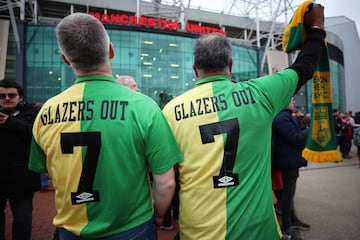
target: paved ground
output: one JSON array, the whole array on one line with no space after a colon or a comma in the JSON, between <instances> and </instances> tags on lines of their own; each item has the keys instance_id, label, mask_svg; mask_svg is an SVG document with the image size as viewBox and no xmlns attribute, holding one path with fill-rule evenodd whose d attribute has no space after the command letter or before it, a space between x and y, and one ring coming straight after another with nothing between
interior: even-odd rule
<instances>
[{"instance_id":1,"label":"paved ground","mask_svg":"<svg viewBox=\"0 0 360 240\"><path fill-rule=\"evenodd\" d=\"M356 157L355 149L353 146L351 154L353 159L346 159L342 162L338 163L309 163L308 167L301 170L298 182L295 203L299 217L304 221L312 225L311 231L302 231L301 233L304 240L337 240L341 239L354 240L360 239L360 173L359 162ZM51 222L55 212L53 198L53 192L39 192L35 194L34 202L33 223L33 231L32 240L51 240L55 229ZM173 231L158 230L159 240L172 240L179 226L174 223L175 227ZM6 240L11 240L11 215L8 206L6 210L7 218L7 225Z\"/></svg>"},{"instance_id":2,"label":"paved ground","mask_svg":"<svg viewBox=\"0 0 360 240\"><path fill-rule=\"evenodd\" d=\"M340 163L310 163L309 166L301 171L297 186L295 204L299 217L305 222L311 224L312 228L310 231L302 231L301 233L304 240L337 240L341 239L356 240L360 239L360 173L359 162L356 156L356 148L352 147L352 159L345 159Z\"/></svg>"}]
</instances>

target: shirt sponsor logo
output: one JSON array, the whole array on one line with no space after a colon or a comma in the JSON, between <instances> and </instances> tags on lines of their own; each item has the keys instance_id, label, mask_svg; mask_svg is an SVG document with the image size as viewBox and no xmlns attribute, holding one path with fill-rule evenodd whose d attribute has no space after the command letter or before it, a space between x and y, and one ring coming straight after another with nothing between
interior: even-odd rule
<instances>
[{"instance_id":1,"label":"shirt sponsor logo","mask_svg":"<svg viewBox=\"0 0 360 240\"><path fill-rule=\"evenodd\" d=\"M72 192L71 195L72 204L74 205L91 202L98 202L99 200L99 196L98 191L85 191L81 192L75 192L77 193Z\"/></svg>"},{"instance_id":2,"label":"shirt sponsor logo","mask_svg":"<svg viewBox=\"0 0 360 240\"><path fill-rule=\"evenodd\" d=\"M234 173L226 173L226 175L222 174L218 176L213 176L213 180L214 188L219 188L236 187L238 184L239 186L239 179L238 174Z\"/></svg>"},{"instance_id":3,"label":"shirt sponsor logo","mask_svg":"<svg viewBox=\"0 0 360 240\"><path fill-rule=\"evenodd\" d=\"M227 186L234 185L233 178L228 176L225 176L219 179L218 180L218 186L221 187Z\"/></svg>"}]
</instances>

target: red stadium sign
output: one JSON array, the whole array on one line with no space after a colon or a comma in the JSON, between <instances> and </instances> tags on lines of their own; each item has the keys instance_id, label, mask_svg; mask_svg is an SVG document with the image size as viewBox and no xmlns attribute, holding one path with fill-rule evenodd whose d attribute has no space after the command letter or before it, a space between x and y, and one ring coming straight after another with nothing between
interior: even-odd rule
<instances>
[{"instance_id":1,"label":"red stadium sign","mask_svg":"<svg viewBox=\"0 0 360 240\"><path fill-rule=\"evenodd\" d=\"M142 16L139 19L137 16L124 14L109 14L105 13L101 14L100 12L89 12L89 14L100 20L102 23L111 24L116 24L132 26L148 27L150 28L166 30L179 31L180 27L180 23L178 21L174 20L158 18ZM187 32L201 34L208 34L214 32L218 32L225 35L225 31L221 29L207 26L203 26L196 24L186 23L185 29Z\"/></svg>"}]
</instances>

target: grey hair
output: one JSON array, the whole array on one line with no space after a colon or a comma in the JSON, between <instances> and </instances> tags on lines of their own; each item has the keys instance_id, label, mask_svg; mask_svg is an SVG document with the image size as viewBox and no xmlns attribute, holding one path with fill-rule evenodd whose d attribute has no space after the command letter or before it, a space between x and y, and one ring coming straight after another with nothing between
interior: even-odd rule
<instances>
[{"instance_id":1,"label":"grey hair","mask_svg":"<svg viewBox=\"0 0 360 240\"><path fill-rule=\"evenodd\" d=\"M56 33L60 49L75 70L79 70L85 72L89 72L95 70L104 65L109 61L109 46L110 42L109 37L102 23L94 17L88 14L80 13L74 13L62 19L56 27Z\"/></svg>"},{"instance_id":2,"label":"grey hair","mask_svg":"<svg viewBox=\"0 0 360 240\"><path fill-rule=\"evenodd\" d=\"M219 33L212 33L207 35L203 35L199 38L197 40L195 44L194 51L194 64L198 69L206 72L227 71L229 70L229 64L232 57L232 47L230 42L227 37Z\"/></svg>"}]
</instances>

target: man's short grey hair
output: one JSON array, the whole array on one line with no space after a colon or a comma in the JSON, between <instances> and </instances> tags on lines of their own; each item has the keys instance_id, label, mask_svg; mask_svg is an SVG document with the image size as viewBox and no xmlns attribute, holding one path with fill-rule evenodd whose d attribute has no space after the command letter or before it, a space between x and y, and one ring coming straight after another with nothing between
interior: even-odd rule
<instances>
[{"instance_id":1,"label":"man's short grey hair","mask_svg":"<svg viewBox=\"0 0 360 240\"><path fill-rule=\"evenodd\" d=\"M195 44L194 51L194 64L197 68L206 72L229 71L229 64L232 57L232 47L230 42L227 37L219 33L212 33L207 35L203 35L199 38L197 40Z\"/></svg>"},{"instance_id":2,"label":"man's short grey hair","mask_svg":"<svg viewBox=\"0 0 360 240\"><path fill-rule=\"evenodd\" d=\"M93 71L103 66L109 59L109 44L110 42L109 37L102 23L94 17L88 14L82 13L74 13L62 19L56 28L56 33L60 49L75 70L79 70L85 72Z\"/></svg>"}]
</instances>

